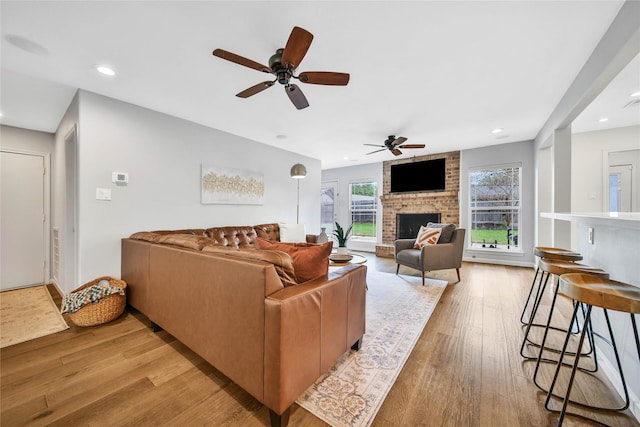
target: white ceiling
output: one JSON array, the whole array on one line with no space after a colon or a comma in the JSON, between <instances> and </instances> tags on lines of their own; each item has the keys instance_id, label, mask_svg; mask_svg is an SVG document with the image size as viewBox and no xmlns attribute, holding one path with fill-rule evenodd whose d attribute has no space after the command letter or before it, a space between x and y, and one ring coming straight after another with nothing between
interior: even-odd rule
<instances>
[{"instance_id":1,"label":"white ceiling","mask_svg":"<svg viewBox=\"0 0 640 427\"><path fill-rule=\"evenodd\" d=\"M3 124L53 133L78 87L322 160L323 169L381 161L394 157L388 152L364 155L374 147L363 147L364 143L382 144L389 134L408 136L408 143L427 144L425 150L405 150L405 157L531 139L535 137L619 11L623 1L610 0L589 2L573 1L406 1L284 1L114 2L80 1L1 2L1 107ZM266 79L265 74L211 56L214 48L222 48L265 64L277 48L283 47L294 25L303 27L316 36L298 71L338 71L352 74L348 87L336 87L299 84L311 107L296 111L279 84L246 100L233 96L238 92ZM617 89L626 95L640 89L638 59L627 78L634 87ZM93 67L102 63L111 65L118 74L114 77L101 76ZM574 125L587 131L589 118ZM502 134L491 134L492 128L504 128Z\"/></svg>"}]
</instances>

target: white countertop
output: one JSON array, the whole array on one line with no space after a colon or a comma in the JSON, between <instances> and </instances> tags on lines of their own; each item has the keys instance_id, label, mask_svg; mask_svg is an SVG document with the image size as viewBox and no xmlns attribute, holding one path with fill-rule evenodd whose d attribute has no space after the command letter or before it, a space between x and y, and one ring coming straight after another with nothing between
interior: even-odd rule
<instances>
[{"instance_id":1,"label":"white countertop","mask_svg":"<svg viewBox=\"0 0 640 427\"><path fill-rule=\"evenodd\" d=\"M587 222L614 227L640 229L640 212L604 212L582 213L548 213L544 212L540 214L541 217L559 220Z\"/></svg>"}]
</instances>

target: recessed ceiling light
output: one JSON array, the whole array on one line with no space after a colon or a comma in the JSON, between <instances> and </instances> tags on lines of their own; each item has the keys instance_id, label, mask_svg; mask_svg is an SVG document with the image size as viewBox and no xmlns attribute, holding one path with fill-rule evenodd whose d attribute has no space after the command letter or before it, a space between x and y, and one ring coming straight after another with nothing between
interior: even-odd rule
<instances>
[{"instance_id":1,"label":"recessed ceiling light","mask_svg":"<svg viewBox=\"0 0 640 427\"><path fill-rule=\"evenodd\" d=\"M598 120L600 123L603 123L608 121L610 119L606 118L602 118Z\"/></svg>"},{"instance_id":2,"label":"recessed ceiling light","mask_svg":"<svg viewBox=\"0 0 640 427\"><path fill-rule=\"evenodd\" d=\"M632 93L631 92L630 97L639 97L640 95L640 91Z\"/></svg>"},{"instance_id":3,"label":"recessed ceiling light","mask_svg":"<svg viewBox=\"0 0 640 427\"><path fill-rule=\"evenodd\" d=\"M344 156L343 158L344 160L348 160L350 158L348 156Z\"/></svg>"},{"instance_id":4,"label":"recessed ceiling light","mask_svg":"<svg viewBox=\"0 0 640 427\"><path fill-rule=\"evenodd\" d=\"M502 132L503 132L503 129L501 128L496 128L491 131L491 132L495 134Z\"/></svg>"},{"instance_id":5,"label":"recessed ceiling light","mask_svg":"<svg viewBox=\"0 0 640 427\"><path fill-rule=\"evenodd\" d=\"M111 68L105 65L100 65L96 67L96 70L100 73L104 75L110 76L114 76L115 75L115 71Z\"/></svg>"}]
</instances>

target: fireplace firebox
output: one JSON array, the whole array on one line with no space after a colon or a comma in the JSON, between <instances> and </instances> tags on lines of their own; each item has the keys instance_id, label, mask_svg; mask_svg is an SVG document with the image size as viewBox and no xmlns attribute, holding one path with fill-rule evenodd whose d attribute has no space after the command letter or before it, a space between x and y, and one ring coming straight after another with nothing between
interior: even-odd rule
<instances>
[{"instance_id":1,"label":"fireplace firebox","mask_svg":"<svg viewBox=\"0 0 640 427\"><path fill-rule=\"evenodd\" d=\"M426 226L428 222L439 223L440 221L440 213L413 213L409 214L396 214L396 239L411 238L416 238L421 225L422 226Z\"/></svg>"}]
</instances>

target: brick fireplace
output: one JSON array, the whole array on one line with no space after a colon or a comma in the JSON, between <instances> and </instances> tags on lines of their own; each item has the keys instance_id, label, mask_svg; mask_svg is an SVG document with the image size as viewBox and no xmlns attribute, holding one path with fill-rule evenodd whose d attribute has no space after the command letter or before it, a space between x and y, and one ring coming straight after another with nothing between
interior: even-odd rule
<instances>
[{"instance_id":1,"label":"brick fireplace","mask_svg":"<svg viewBox=\"0 0 640 427\"><path fill-rule=\"evenodd\" d=\"M387 161L383 162L383 193L380 199L383 211L382 230L382 244L376 246L376 255L383 257L394 257L393 242L396 238L397 225L396 220L397 214L440 214L440 222L447 223L453 223L459 226L459 202L460 152L455 151L411 158ZM391 165L396 164L429 160L445 158L446 163L445 170L446 176L445 191L425 192L391 193L390 173Z\"/></svg>"},{"instance_id":2,"label":"brick fireplace","mask_svg":"<svg viewBox=\"0 0 640 427\"><path fill-rule=\"evenodd\" d=\"M396 230L395 235L397 239L408 238L412 238L418 235L421 226L431 222L436 223L440 222L440 213L398 213L396 216Z\"/></svg>"}]
</instances>

